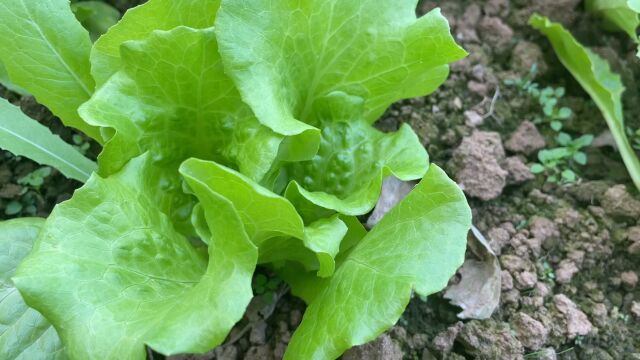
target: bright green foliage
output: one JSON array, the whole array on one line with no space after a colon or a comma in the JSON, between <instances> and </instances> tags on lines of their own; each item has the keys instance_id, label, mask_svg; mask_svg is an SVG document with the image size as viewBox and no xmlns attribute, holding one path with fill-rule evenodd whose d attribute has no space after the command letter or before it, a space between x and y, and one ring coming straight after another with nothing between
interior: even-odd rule
<instances>
[{"instance_id":1,"label":"bright green foliage","mask_svg":"<svg viewBox=\"0 0 640 360\"><path fill-rule=\"evenodd\" d=\"M300 325L289 344L285 359L335 359L349 347L372 340L398 320L409 300L413 288L418 294L426 296L442 289L464 260L465 243L458 240L466 235L470 227L470 211L462 191L437 166L432 165L422 182L396 207L352 250L331 279L320 283ZM401 243L395 240L402 237ZM401 262L391 261L400 258Z\"/></svg>"},{"instance_id":2,"label":"bright green foliage","mask_svg":"<svg viewBox=\"0 0 640 360\"><path fill-rule=\"evenodd\" d=\"M132 40L143 40L155 30L169 30L179 26L187 26L195 28L204 28L212 26L219 6L219 0L149 0L144 4L128 11L117 25L113 27L97 41L91 52L91 71L99 87L105 83L109 77L120 69L120 47L124 42Z\"/></svg>"},{"instance_id":3,"label":"bright green foliage","mask_svg":"<svg viewBox=\"0 0 640 360\"><path fill-rule=\"evenodd\" d=\"M70 145L66 143L56 135L52 134L50 130L36 121L26 116L21 110L4 99L0 99L0 148L7 150L18 156L25 156L41 164L56 167L66 176L81 181L85 182L96 168L96 164L82 155Z\"/></svg>"},{"instance_id":4,"label":"bright green foliage","mask_svg":"<svg viewBox=\"0 0 640 360\"><path fill-rule=\"evenodd\" d=\"M79 22L89 31L92 40L95 41L111 27L117 23L120 18L120 14L118 10L106 3L101 1L83 1L81 2L74 2L71 6L71 8Z\"/></svg>"},{"instance_id":5,"label":"bright green foliage","mask_svg":"<svg viewBox=\"0 0 640 360\"><path fill-rule=\"evenodd\" d=\"M147 155L133 160L120 173L105 179L94 175L83 188L75 193L73 199L56 207L43 228L43 234L33 251L22 264L14 280L30 305L43 310L44 315L55 324L65 342L68 354L74 359L143 359L145 354L144 343L166 354L181 352L204 352L222 342L231 328L241 317L251 297L251 277L257 261L257 252L244 231L236 211L229 202L199 188L193 188L204 206L217 211L204 211L212 236L209 240L208 254L194 247L175 230L160 206L162 196L149 178L158 174Z\"/></svg>"},{"instance_id":6,"label":"bright green foliage","mask_svg":"<svg viewBox=\"0 0 640 360\"><path fill-rule=\"evenodd\" d=\"M417 136L407 124L403 125L397 133L385 134L371 127L363 118L363 99L339 92L335 92L316 101L314 114L323 126L321 142L318 153L312 160L293 163L288 166L289 175L293 181L286 190L287 197L294 200L299 207L306 207L300 201L308 202L314 205L348 215L364 215L373 208L380 194L383 178L390 175L406 181L419 179L427 172L428 156ZM303 213L307 219L314 219L313 214Z\"/></svg>"},{"instance_id":7,"label":"bright green foliage","mask_svg":"<svg viewBox=\"0 0 640 360\"><path fill-rule=\"evenodd\" d=\"M90 97L94 89L94 81L90 74L89 53L92 45L88 33L75 18L69 7L68 0L14 0L0 2L0 60L6 68L12 82L34 95L39 102L47 107L67 125L82 131L96 140L101 141L98 129L87 124L80 118L77 112L78 107Z\"/></svg>"},{"instance_id":8,"label":"bright green foliage","mask_svg":"<svg viewBox=\"0 0 640 360\"><path fill-rule=\"evenodd\" d=\"M640 2L637 0L587 0L587 8L588 10L601 16L605 19L607 27L614 30L621 30L628 34L634 41L638 42L638 37L637 30L640 25Z\"/></svg>"},{"instance_id":9,"label":"bright green foliage","mask_svg":"<svg viewBox=\"0 0 640 360\"><path fill-rule=\"evenodd\" d=\"M550 86L540 89L540 85L533 81L537 71L537 67L535 64L528 75L524 78L504 81L506 84L516 86L523 91L532 97L538 100L543 112L543 117L536 118L534 122L538 124L544 123L549 125L554 131L558 132L562 130L563 126L563 121L569 119L573 113L571 109L567 107L557 107L565 92L563 87L554 88Z\"/></svg>"},{"instance_id":10,"label":"bright green foliage","mask_svg":"<svg viewBox=\"0 0 640 360\"><path fill-rule=\"evenodd\" d=\"M112 77L80 111L84 119L93 125L114 128L115 135L106 146L100 157L101 173L108 175L119 169L128 159L149 150L157 161L175 172L180 162L190 157L215 160L224 164L237 165L242 172L259 181L267 173L276 157L281 138L257 121L248 107L244 104L230 79L225 75L217 48L215 36L213 29L198 30L184 27L178 27L169 31L155 31L144 40L127 42L121 48L122 70Z\"/></svg>"},{"instance_id":11,"label":"bright green foliage","mask_svg":"<svg viewBox=\"0 0 640 360\"><path fill-rule=\"evenodd\" d=\"M28 92L22 88L12 83L10 79L6 69L0 60L0 84L11 91L12 91L21 95L28 95Z\"/></svg>"},{"instance_id":12,"label":"bright green foliage","mask_svg":"<svg viewBox=\"0 0 640 360\"><path fill-rule=\"evenodd\" d=\"M571 183L577 181L577 176L574 170L578 165L583 166L587 164L587 155L581 149L590 145L594 139L593 135L584 135L574 140L569 134L561 132L557 136L555 140L559 147L547 150L541 150L538 154L538 158L540 162L532 165L531 170L534 174L545 173L547 176L546 181L553 183Z\"/></svg>"},{"instance_id":13,"label":"bright green foliage","mask_svg":"<svg viewBox=\"0 0 640 360\"><path fill-rule=\"evenodd\" d=\"M0 358L4 359L25 360L62 360L66 359L62 345L55 330L41 314L27 306L11 279L15 272L17 266L30 251L44 223L44 219L34 218L24 218L15 220L0 222Z\"/></svg>"},{"instance_id":14,"label":"bright green foliage","mask_svg":"<svg viewBox=\"0 0 640 360\"><path fill-rule=\"evenodd\" d=\"M316 151L320 132L313 127L320 125L313 107L319 99L337 90L365 99L364 118L370 123L374 122L390 104L397 100L427 94L435 90L448 76L448 64L465 56L464 50L457 46L449 33L447 20L436 9L416 21L414 0L389 1L367 0L313 0L302 3L276 0L223 0L216 24L221 53L228 71L260 121L280 134L291 136L289 158L297 160L310 159Z\"/></svg>"},{"instance_id":15,"label":"bright green foliage","mask_svg":"<svg viewBox=\"0 0 640 360\"><path fill-rule=\"evenodd\" d=\"M563 64L591 97L601 111L617 144L625 164L636 186L640 190L640 160L636 155L626 135L621 99L624 88L619 75L612 72L608 63L597 55L577 42L571 34L558 23L554 23L542 16L534 15L530 20L531 25L545 34L551 42L558 57Z\"/></svg>"},{"instance_id":16,"label":"bright green foliage","mask_svg":"<svg viewBox=\"0 0 640 360\"><path fill-rule=\"evenodd\" d=\"M32 251L20 267L14 280L28 304L45 315L58 329L70 359L145 359L145 344L164 354L207 351L223 341L250 301L252 282L258 294L281 293L279 281L252 278L258 263L279 275L311 306L286 356L297 359L332 359L349 347L374 338L397 321L413 290L424 296L443 288L463 259L471 213L461 191L437 166L429 166L428 155L409 126L385 135L370 124L395 100L432 93L446 78L449 63L466 55L454 42L445 19L437 10L417 20L414 0L391 1L313 0L307 2L224 0L214 28L219 3L214 0L152 0L130 11L93 45L90 61L98 90L88 92L79 110L82 119L99 131L106 144L98 158L99 170L70 200L55 207ZM393 175L404 180L417 180L427 175L416 189L369 234L355 215L365 215L379 199L383 177ZM88 72L88 35L83 31L82 62ZM55 28L47 19L33 18L30 27ZM37 187L40 173L23 180ZM0 9L12 6L14 0L0 0ZM66 5L55 8L60 13L71 14ZM0 47L6 46L7 38L0 37ZM73 142L85 149L81 137ZM52 94L59 89L49 83Z\"/></svg>"}]
</instances>

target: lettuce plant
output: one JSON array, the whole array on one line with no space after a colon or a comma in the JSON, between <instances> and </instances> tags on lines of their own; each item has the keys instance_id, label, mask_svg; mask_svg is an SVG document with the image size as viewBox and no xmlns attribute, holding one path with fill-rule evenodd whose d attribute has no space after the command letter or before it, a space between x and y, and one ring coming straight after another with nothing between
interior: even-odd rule
<instances>
[{"instance_id":1,"label":"lettuce plant","mask_svg":"<svg viewBox=\"0 0 640 360\"><path fill-rule=\"evenodd\" d=\"M299 328L292 337L286 359L334 359L350 347L373 339L397 322L414 291L423 297L442 289L463 260L471 214L461 190L429 158L414 132L406 125L395 133L381 133L371 125L394 100L432 93L448 76L448 64L466 55L450 36L447 22L437 9L416 20L415 1L310 0L303 2L228 0L152 0L130 11L94 43L74 17L66 0L0 0L0 61L5 64L10 80L35 96L67 124L103 143L96 170L71 199L55 207L47 221L6 224L16 228L15 234L36 242L20 264L12 262L2 283L18 289L25 303L54 326L61 342L47 342L57 355L75 359L143 359L146 345L163 354L205 352L222 343L252 298L252 278L258 264L275 270L309 306ZM357 218L371 211L379 197L383 178L392 175L404 180L423 180L368 233ZM5 345L12 351L34 347L37 336L22 337ZM56 358L44 351L35 357Z\"/></svg>"}]
</instances>

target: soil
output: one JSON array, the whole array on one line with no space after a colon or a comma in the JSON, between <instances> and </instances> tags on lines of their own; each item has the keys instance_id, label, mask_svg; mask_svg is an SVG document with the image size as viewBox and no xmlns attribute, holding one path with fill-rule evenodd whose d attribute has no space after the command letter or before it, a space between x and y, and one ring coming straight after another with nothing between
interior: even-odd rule
<instances>
[{"instance_id":1,"label":"soil","mask_svg":"<svg viewBox=\"0 0 640 360\"><path fill-rule=\"evenodd\" d=\"M531 174L527 169L536 159L537 150L553 145L554 132L547 125L534 123L543 111L534 99L503 81L526 76L535 63L538 70L536 80L541 86L566 87L567 93L561 103L574 111L564 128L574 136L589 134L606 136L606 125L597 108L557 60L547 41L525 24L533 12L542 13L570 28L577 38L610 61L622 76L627 87L624 99L628 127L640 129L640 66L634 47L624 34L604 33L597 19L585 12L581 0L516 0L454 1L422 1L417 8L420 15L439 5L450 20L454 36L471 55L451 67L451 78L434 94L395 104L378 123L378 127L392 132L405 122L413 126L433 159L464 187L473 209L475 227L487 238L502 267L500 305L489 319L458 319L459 309L438 293L426 299L414 298L396 326L372 343L351 350L342 358L346 359L640 359L640 196L631 183L617 152L609 145L588 148L588 165L576 169L580 180L562 185L545 183L544 177ZM172 357L192 359L280 359L304 311L304 303L284 292L257 296L244 319L233 331L226 344L204 355ZM54 204L66 199L80 184L70 181L54 171L39 188L20 185L17 180L39 167L35 163L0 153L0 216L7 218L29 215L46 216ZM72 134L31 98L20 98L0 87L0 96L6 97L70 142ZM6 215L7 205L14 200L24 205L20 212ZM113 1L122 11L133 2ZM88 154L95 157L97 149L94 144ZM161 360L163 356L150 352L150 357Z\"/></svg>"}]
</instances>

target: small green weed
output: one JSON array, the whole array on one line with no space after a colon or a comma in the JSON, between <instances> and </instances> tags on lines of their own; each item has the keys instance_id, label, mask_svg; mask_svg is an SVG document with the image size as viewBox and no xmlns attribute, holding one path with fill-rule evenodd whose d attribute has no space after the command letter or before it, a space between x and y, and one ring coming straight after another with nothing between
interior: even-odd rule
<instances>
[{"instance_id":1,"label":"small green weed","mask_svg":"<svg viewBox=\"0 0 640 360\"><path fill-rule=\"evenodd\" d=\"M543 116L539 116L534 119L534 123L539 124L548 124L554 131L559 132L563 127L563 121L570 118L573 112L569 107L559 107L560 100L565 94L565 89L562 87L554 88L549 86L541 89L539 84L533 81L537 72L537 65L534 64L529 73L523 78L519 79L515 79L504 81L508 85L515 86L532 97L538 100L543 112Z\"/></svg>"},{"instance_id":2,"label":"small green weed","mask_svg":"<svg viewBox=\"0 0 640 360\"><path fill-rule=\"evenodd\" d=\"M538 154L539 163L533 164L531 168L532 173L536 174L540 174L544 173L547 177L546 181L552 183L572 183L577 180L577 176L574 170L578 165L582 166L587 164L587 155L581 150L593 143L594 135L584 135L575 139L566 133L562 132L556 136L555 141L560 146L552 149L547 149L541 150Z\"/></svg>"}]
</instances>

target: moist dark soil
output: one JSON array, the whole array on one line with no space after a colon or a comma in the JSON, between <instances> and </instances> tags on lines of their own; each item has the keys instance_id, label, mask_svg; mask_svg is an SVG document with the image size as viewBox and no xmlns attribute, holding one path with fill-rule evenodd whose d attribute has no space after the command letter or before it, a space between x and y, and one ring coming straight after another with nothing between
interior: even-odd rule
<instances>
[{"instance_id":1,"label":"moist dark soil","mask_svg":"<svg viewBox=\"0 0 640 360\"><path fill-rule=\"evenodd\" d=\"M635 48L625 35L606 33L600 29L598 20L587 13L581 0L518 0L448 1L422 1L416 10L419 15L439 6L451 22L453 35L471 55L451 67L451 77L436 93L395 104L378 123L378 127L391 132L406 122L416 130L432 158L465 188L473 210L475 227L486 237L501 266L499 307L489 319L459 319L460 310L438 293L426 299L414 298L396 326L372 343L350 350L343 359L640 359L640 196L629 179L619 155L607 140L607 125L592 101L558 61L546 40L526 24L531 13L539 12L565 24L578 39L611 62L628 89L624 97L627 125L634 129L640 128L640 62L635 56ZM282 290L256 296L244 320L235 328L224 345L206 354L172 357L192 359L280 359L304 311L304 303ZM590 133L603 140L588 149L588 165L575 167L578 180L565 184L551 184L528 170L540 149L553 147L556 133L543 123L534 123L543 113L537 101L516 87L505 85L506 80L526 77L534 64L537 69L535 80L540 86L564 87L567 91L560 104L572 108L573 116L565 122L564 130L575 137ZM31 161L0 153L0 216L7 218L23 216L46 216L55 204L68 198L80 184L66 179L55 171L40 186L20 185L18 180L40 167ZM31 98L20 98L0 87L0 94L19 106L71 143L73 134ZM113 4L122 11L143 1L113 0ZM94 157L99 150L94 143L87 154ZM163 359L161 355L149 352L150 358ZM16 213L16 202L22 205Z\"/></svg>"}]
</instances>

